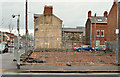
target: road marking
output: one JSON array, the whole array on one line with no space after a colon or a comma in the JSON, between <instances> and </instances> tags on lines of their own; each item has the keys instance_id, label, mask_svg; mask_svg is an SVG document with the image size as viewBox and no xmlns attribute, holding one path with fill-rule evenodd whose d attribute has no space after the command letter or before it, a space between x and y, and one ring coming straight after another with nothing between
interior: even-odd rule
<instances>
[{"instance_id":1,"label":"road marking","mask_svg":"<svg viewBox=\"0 0 120 77\"><path fill-rule=\"evenodd\" d=\"M27 75L31 74L36 75L116 75L120 74L120 73L16 73L6 72L1 73L4 75L5 74L13 74L11 75L15 74L13 75L17 74L22 75Z\"/></svg>"}]
</instances>

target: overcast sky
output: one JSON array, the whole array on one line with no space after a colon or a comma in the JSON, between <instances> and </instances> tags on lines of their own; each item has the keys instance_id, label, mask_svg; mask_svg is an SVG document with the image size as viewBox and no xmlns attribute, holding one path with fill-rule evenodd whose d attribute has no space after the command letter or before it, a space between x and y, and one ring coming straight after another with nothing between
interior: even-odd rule
<instances>
[{"instance_id":1,"label":"overcast sky","mask_svg":"<svg viewBox=\"0 0 120 77\"><path fill-rule=\"evenodd\" d=\"M29 32L32 33L33 33L34 24L33 19L33 14L43 14L44 6L47 5L52 5L53 7L53 13L62 20L63 20L63 25L64 23L65 27L73 27L75 28L77 26L85 26L85 25L87 18L89 9L90 10L92 11L92 15L95 15L93 14L97 13L97 16L103 16L104 11L108 11L108 14L112 6L113 2L113 0L83 0L85 1L81 0L28 0L28 20ZM17 22L16 24L17 17L13 19L12 16L14 14L18 14L22 15L20 17L20 26L21 32L19 33L24 34L25 32L25 21L24 23L25 19L25 0L1 0L0 7L0 26L3 22L2 27L0 27L0 30L9 31L4 29L8 29L8 25L10 24L14 27L14 31L12 32L16 33L17 32L16 30L16 26Z\"/></svg>"}]
</instances>

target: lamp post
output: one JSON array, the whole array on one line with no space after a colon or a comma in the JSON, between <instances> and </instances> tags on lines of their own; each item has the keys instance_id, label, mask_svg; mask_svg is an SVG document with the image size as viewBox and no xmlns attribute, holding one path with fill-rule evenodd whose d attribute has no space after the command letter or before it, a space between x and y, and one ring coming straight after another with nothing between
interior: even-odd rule
<instances>
[{"instance_id":1,"label":"lamp post","mask_svg":"<svg viewBox=\"0 0 120 77\"><path fill-rule=\"evenodd\" d=\"M118 64L118 58L119 46L119 25L118 27L119 23L119 14L120 2L117 2L117 23L116 36L116 64Z\"/></svg>"},{"instance_id":2,"label":"lamp post","mask_svg":"<svg viewBox=\"0 0 120 77\"><path fill-rule=\"evenodd\" d=\"M16 15L12 15L13 19L14 18L17 16L18 16L17 21L17 25L18 37L18 41L17 54L17 69L20 69L20 48L19 50L20 44L20 38L19 40L20 35L19 30L19 26L20 14ZM15 52L14 51L14 53L15 53Z\"/></svg>"}]
</instances>

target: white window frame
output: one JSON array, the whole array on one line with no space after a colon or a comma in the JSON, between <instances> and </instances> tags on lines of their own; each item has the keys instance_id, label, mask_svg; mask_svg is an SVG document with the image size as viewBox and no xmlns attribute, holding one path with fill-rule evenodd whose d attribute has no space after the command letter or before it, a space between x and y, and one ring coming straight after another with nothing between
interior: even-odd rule
<instances>
[{"instance_id":1,"label":"white window frame","mask_svg":"<svg viewBox=\"0 0 120 77\"><path fill-rule=\"evenodd\" d=\"M96 36L99 37L100 37L100 31L101 30L97 30L97 34L98 32L99 31L99 35Z\"/></svg>"},{"instance_id":2,"label":"white window frame","mask_svg":"<svg viewBox=\"0 0 120 77\"><path fill-rule=\"evenodd\" d=\"M80 33L79 38L82 38L82 35Z\"/></svg>"},{"instance_id":3,"label":"white window frame","mask_svg":"<svg viewBox=\"0 0 120 77\"><path fill-rule=\"evenodd\" d=\"M104 30L101 30L101 37L104 37ZM102 34L103 31L103 36Z\"/></svg>"},{"instance_id":4,"label":"white window frame","mask_svg":"<svg viewBox=\"0 0 120 77\"><path fill-rule=\"evenodd\" d=\"M100 44L100 40L96 40L96 46L99 46Z\"/></svg>"}]
</instances>

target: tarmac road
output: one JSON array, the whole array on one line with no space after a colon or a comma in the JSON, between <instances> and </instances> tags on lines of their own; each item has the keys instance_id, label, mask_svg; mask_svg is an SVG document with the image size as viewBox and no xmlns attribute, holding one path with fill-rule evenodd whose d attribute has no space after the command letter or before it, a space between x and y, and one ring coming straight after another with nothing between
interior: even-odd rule
<instances>
[{"instance_id":1,"label":"tarmac road","mask_svg":"<svg viewBox=\"0 0 120 77\"><path fill-rule=\"evenodd\" d=\"M50 75L46 74L44 75L40 74L42 75L4 75L1 77L119 77L119 75L117 74L93 74L95 75L91 74L71 74L73 75L67 74L58 74Z\"/></svg>"}]
</instances>

